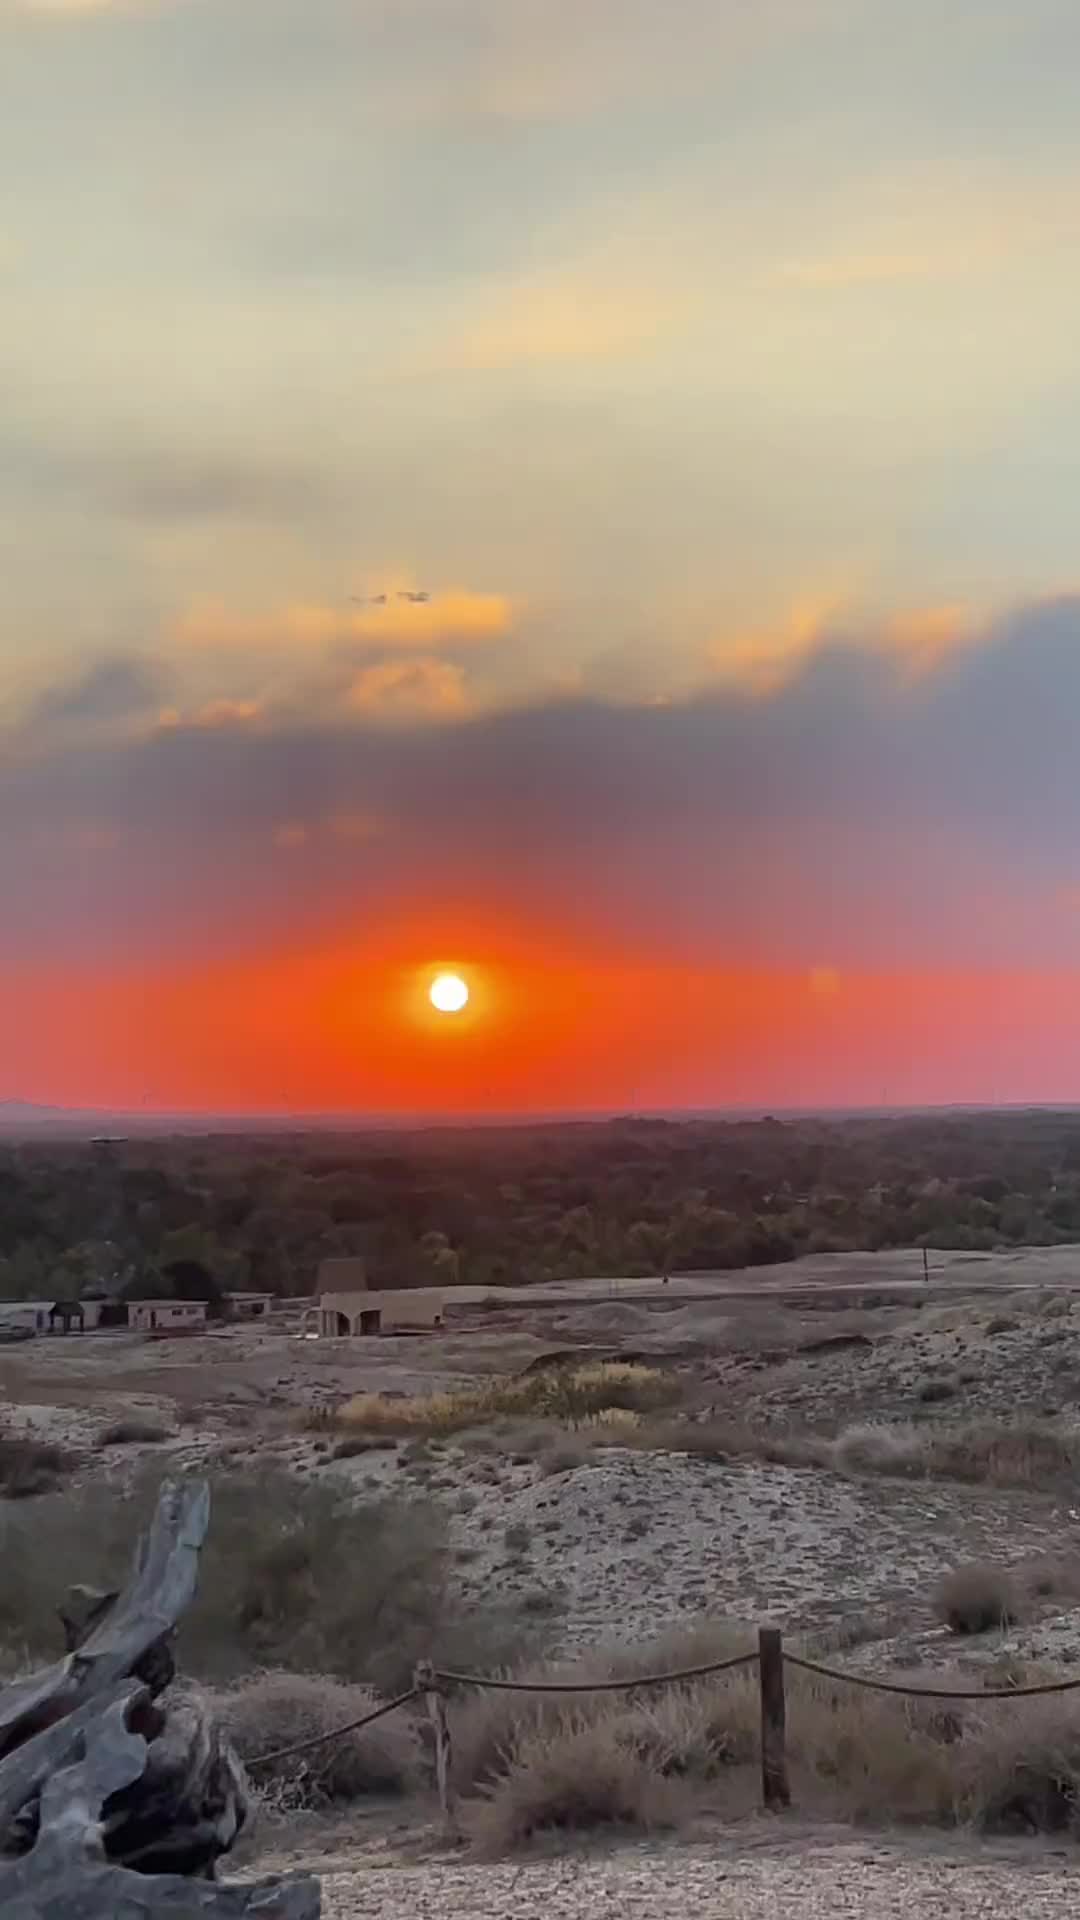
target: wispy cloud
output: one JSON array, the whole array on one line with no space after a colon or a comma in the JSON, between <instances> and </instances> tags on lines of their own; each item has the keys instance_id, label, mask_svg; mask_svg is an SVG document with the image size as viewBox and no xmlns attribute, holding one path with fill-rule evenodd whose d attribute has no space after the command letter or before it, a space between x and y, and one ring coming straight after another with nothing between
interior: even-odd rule
<instances>
[{"instance_id":1,"label":"wispy cloud","mask_svg":"<svg viewBox=\"0 0 1080 1920\"><path fill-rule=\"evenodd\" d=\"M856 662L860 656L877 656L890 665L898 680L914 681L933 672L962 651L977 644L987 631L971 608L956 603L908 609L884 615L867 615L853 591L835 589L797 598L783 620L769 629L720 637L707 646L707 659L717 680L762 698L773 698L809 667L815 657L828 651L848 653Z\"/></svg>"},{"instance_id":2,"label":"wispy cloud","mask_svg":"<svg viewBox=\"0 0 1080 1920\"><path fill-rule=\"evenodd\" d=\"M5 0L11 11L61 18L83 16L110 11L118 12L146 4L148 0Z\"/></svg>"},{"instance_id":3,"label":"wispy cloud","mask_svg":"<svg viewBox=\"0 0 1080 1920\"><path fill-rule=\"evenodd\" d=\"M193 607L176 622L171 638L183 649L316 654L333 647L351 647L374 651L451 650L486 646L505 638L512 628L515 608L506 596L456 587L428 590L397 582L370 588L357 602L297 604L263 614L239 613L222 604L208 603Z\"/></svg>"},{"instance_id":4,"label":"wispy cloud","mask_svg":"<svg viewBox=\"0 0 1080 1920\"><path fill-rule=\"evenodd\" d=\"M617 359L647 351L669 341L686 315L685 302L654 282L612 283L597 278L595 267L583 268L564 275L491 286L462 312L446 319L444 336L406 355L400 371L413 374L500 371L536 364Z\"/></svg>"},{"instance_id":5,"label":"wispy cloud","mask_svg":"<svg viewBox=\"0 0 1080 1920\"><path fill-rule=\"evenodd\" d=\"M459 663L431 657L417 659L386 661L362 669L352 680L347 696L348 708L358 716L377 721L401 721L462 719L475 708L464 671Z\"/></svg>"},{"instance_id":6,"label":"wispy cloud","mask_svg":"<svg viewBox=\"0 0 1080 1920\"><path fill-rule=\"evenodd\" d=\"M802 287L835 288L882 285L898 282L922 280L940 272L940 263L925 255L869 252L844 256L810 258L782 263L776 270L777 279Z\"/></svg>"},{"instance_id":7,"label":"wispy cloud","mask_svg":"<svg viewBox=\"0 0 1080 1920\"><path fill-rule=\"evenodd\" d=\"M192 710L185 711L178 707L172 706L161 709L154 720L158 732L190 728L207 730L230 729L254 725L264 717L266 709L259 699L236 699L220 698L206 702Z\"/></svg>"},{"instance_id":8,"label":"wispy cloud","mask_svg":"<svg viewBox=\"0 0 1080 1920\"><path fill-rule=\"evenodd\" d=\"M210 943L240 940L271 924L294 935L354 899L362 875L365 912L429 897L432 888L580 914L631 939L649 927L686 955L732 950L800 967L822 999L852 966L933 950L934 959L1080 959L1080 921L1070 905L1080 824L1073 717L1080 697L1080 599L1028 606L979 627L980 644L948 652L949 668L914 678L902 669L905 652L949 642L949 624L921 615L898 642L821 646L766 697L726 683L658 707L577 698L509 710L484 699L457 663L413 655L361 666L332 714L227 721L61 738L32 757L0 763L0 897L20 900L20 914L2 929L8 947L153 945L196 923ZM285 899L257 854L273 845L296 856L295 887ZM73 832L91 822L99 850L92 896L81 881Z\"/></svg>"}]
</instances>

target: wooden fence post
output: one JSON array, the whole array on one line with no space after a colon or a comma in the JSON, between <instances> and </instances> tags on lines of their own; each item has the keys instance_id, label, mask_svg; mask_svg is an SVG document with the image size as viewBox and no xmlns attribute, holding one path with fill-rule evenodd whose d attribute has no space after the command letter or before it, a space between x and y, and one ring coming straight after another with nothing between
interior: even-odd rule
<instances>
[{"instance_id":1,"label":"wooden fence post","mask_svg":"<svg viewBox=\"0 0 1080 1920\"><path fill-rule=\"evenodd\" d=\"M415 1668L414 1683L418 1690L424 1693L433 1735L437 1787L446 1838L455 1842L458 1838L457 1808L452 1779L452 1745L444 1691L429 1662L422 1662Z\"/></svg>"},{"instance_id":2,"label":"wooden fence post","mask_svg":"<svg viewBox=\"0 0 1080 1920\"><path fill-rule=\"evenodd\" d=\"M759 1670L761 1701L761 1753L763 1806L768 1811L780 1811L790 1807L790 1790L787 1769L786 1746L786 1708L784 1662L781 1631L762 1627L759 1631Z\"/></svg>"}]
</instances>

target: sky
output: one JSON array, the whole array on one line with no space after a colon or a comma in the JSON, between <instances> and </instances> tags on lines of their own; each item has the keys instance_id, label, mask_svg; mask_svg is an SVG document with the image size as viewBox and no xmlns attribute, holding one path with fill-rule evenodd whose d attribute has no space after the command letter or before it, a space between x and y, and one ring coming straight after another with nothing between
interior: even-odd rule
<instances>
[{"instance_id":1,"label":"sky","mask_svg":"<svg viewBox=\"0 0 1080 1920\"><path fill-rule=\"evenodd\" d=\"M1075 539L1080 478L1080 148L1075 95L1080 17L1069 0L686 0L0 0L0 1099L169 1110L455 1113L1080 1101L1080 570ZM425 990L442 967L469 980L465 1015L434 1015Z\"/></svg>"}]
</instances>

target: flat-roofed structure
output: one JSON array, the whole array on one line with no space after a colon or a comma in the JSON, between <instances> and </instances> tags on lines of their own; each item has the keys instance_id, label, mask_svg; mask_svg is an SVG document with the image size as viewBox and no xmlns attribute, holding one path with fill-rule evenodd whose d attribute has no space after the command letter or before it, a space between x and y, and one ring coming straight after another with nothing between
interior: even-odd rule
<instances>
[{"instance_id":1,"label":"flat-roofed structure","mask_svg":"<svg viewBox=\"0 0 1080 1920\"><path fill-rule=\"evenodd\" d=\"M322 1337L372 1336L384 1333L435 1330L444 1324L445 1294L441 1288L368 1289L365 1263L362 1258L329 1258L320 1264L318 1279L318 1304L314 1317L317 1330Z\"/></svg>"}]
</instances>

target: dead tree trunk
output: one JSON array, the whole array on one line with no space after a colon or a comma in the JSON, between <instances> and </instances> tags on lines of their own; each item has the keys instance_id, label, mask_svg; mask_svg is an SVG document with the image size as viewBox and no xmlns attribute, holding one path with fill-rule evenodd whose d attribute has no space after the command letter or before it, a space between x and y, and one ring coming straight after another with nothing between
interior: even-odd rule
<instances>
[{"instance_id":1,"label":"dead tree trunk","mask_svg":"<svg viewBox=\"0 0 1080 1920\"><path fill-rule=\"evenodd\" d=\"M131 1579L119 1595L80 1594L62 1618L70 1652L54 1666L0 1692L0 1911L7 1920L152 1920L152 1916L259 1916L259 1920L318 1920L321 1896L317 1881L306 1875L230 1887L214 1884L214 1862L230 1848L250 1812L245 1771L195 1688L170 1685L174 1671L170 1642L178 1620L194 1594L198 1555L208 1523L209 1497L205 1482L163 1488L151 1527L138 1547Z\"/></svg>"}]
</instances>

